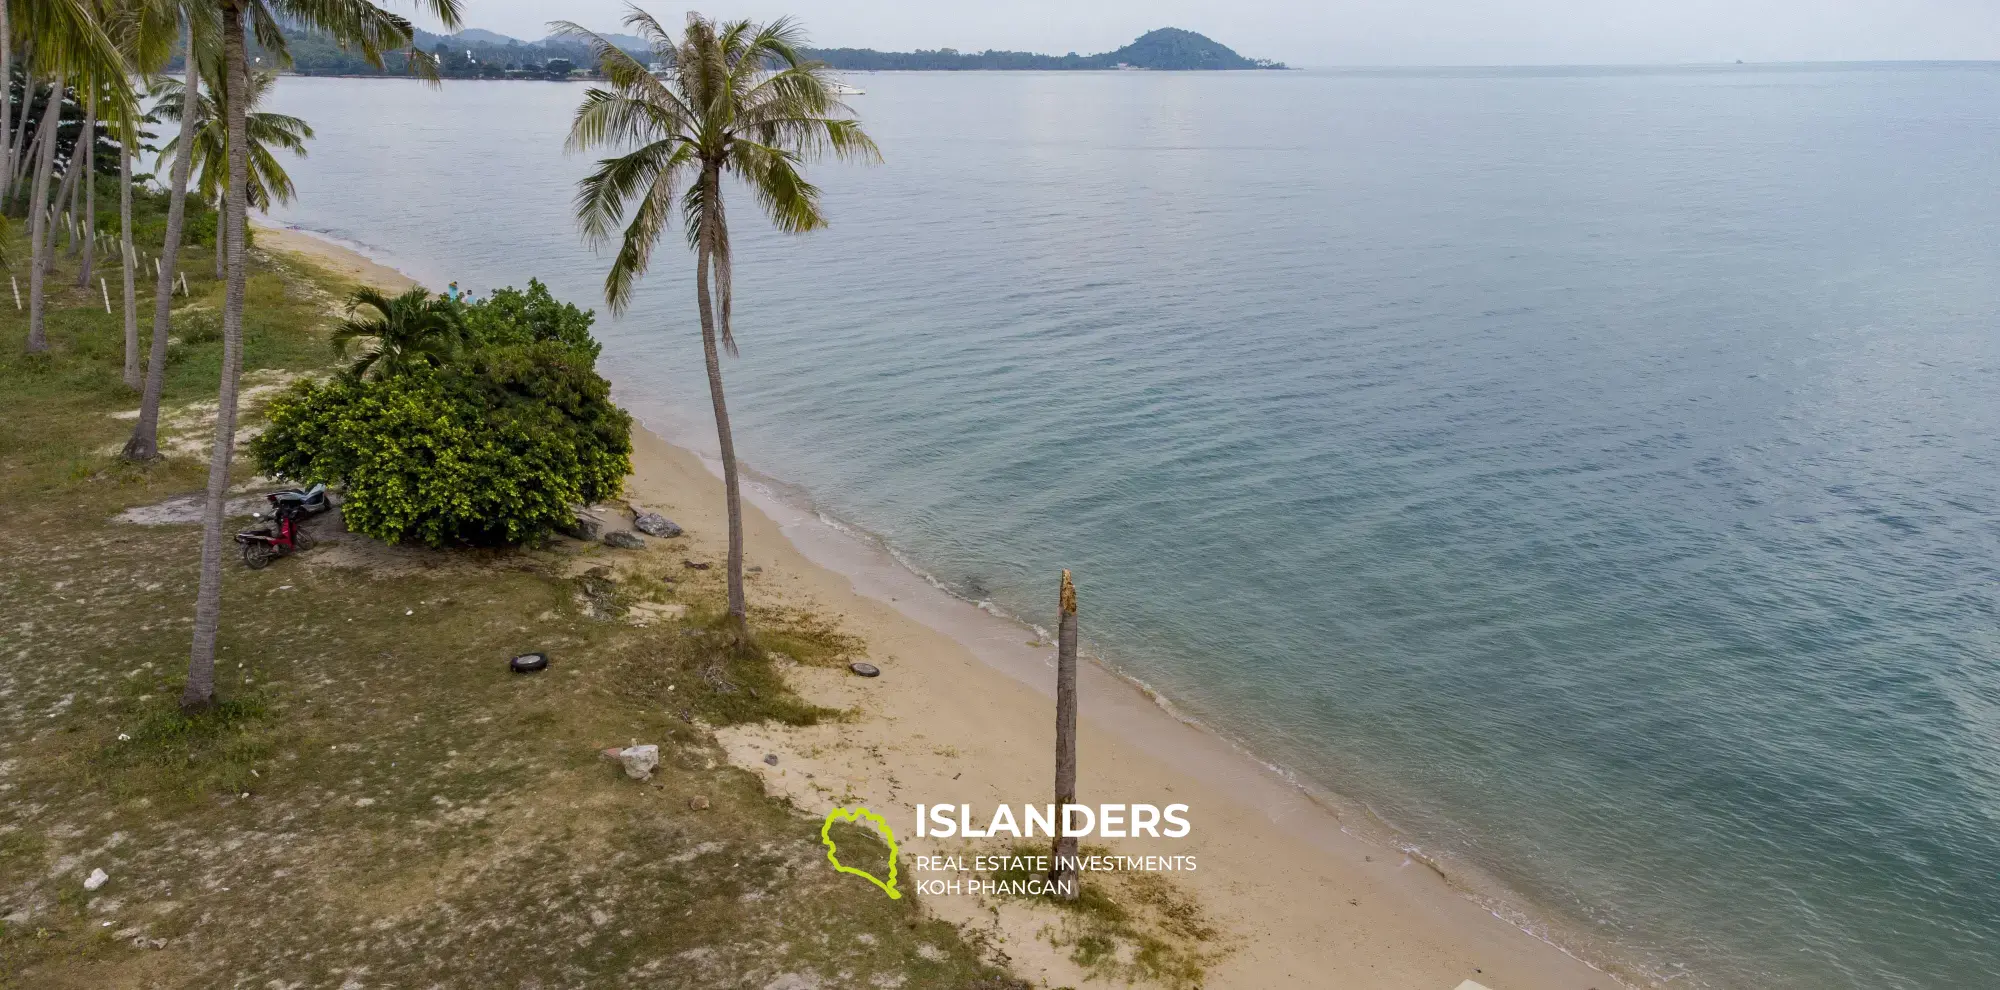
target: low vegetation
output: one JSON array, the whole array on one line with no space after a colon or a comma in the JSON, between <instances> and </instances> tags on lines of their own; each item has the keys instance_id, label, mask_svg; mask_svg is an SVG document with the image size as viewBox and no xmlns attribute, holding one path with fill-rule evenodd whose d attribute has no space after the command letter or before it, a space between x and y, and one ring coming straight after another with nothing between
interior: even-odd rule
<instances>
[{"instance_id":1,"label":"low vegetation","mask_svg":"<svg viewBox=\"0 0 2000 990\"><path fill-rule=\"evenodd\" d=\"M7 629L0 655L0 988L425 986L1002 988L1018 986L983 962L956 928L926 918L915 898L861 897L824 863L817 822L766 796L757 778L728 766L708 727L765 718L794 723L846 716L799 700L784 684L790 664L839 664L855 644L812 616L752 613L758 646L724 635L722 572L686 568L687 542L631 555L562 540L536 550L438 550L384 545L320 519L321 548L260 571L228 569L217 666L218 705L188 717L175 704L187 658L200 527L117 522L120 512L200 491L205 451L135 467L116 458L137 401L121 382L121 327L92 294L73 289L58 261L47 355L23 355L24 319L0 306L0 560L0 607ZM257 259L244 332L246 380L330 379L330 336L350 289L296 263ZM169 353L164 421L199 435L219 370L219 341L186 339ZM175 327L196 327L222 294L204 251L194 250ZM656 742L662 763L650 781L629 780L600 748ZM507 658L532 648L553 658L541 674L509 674ZM266 424L256 400L245 404L250 428Z\"/></svg>"},{"instance_id":2,"label":"low vegetation","mask_svg":"<svg viewBox=\"0 0 2000 990\"><path fill-rule=\"evenodd\" d=\"M1196 990L1201 987L1209 964L1222 955L1218 931L1204 916L1198 904L1163 874L1136 871L1086 874L1075 899L1065 900L1048 894L1036 898L1052 910L1056 919L1041 935L1092 976L1110 981ZM1010 868L993 872L991 879L1018 885L1034 879L1023 865L1050 856L1048 844L1019 843L1011 851ZM1084 856L1110 854L1110 849L1084 847Z\"/></svg>"}]
</instances>

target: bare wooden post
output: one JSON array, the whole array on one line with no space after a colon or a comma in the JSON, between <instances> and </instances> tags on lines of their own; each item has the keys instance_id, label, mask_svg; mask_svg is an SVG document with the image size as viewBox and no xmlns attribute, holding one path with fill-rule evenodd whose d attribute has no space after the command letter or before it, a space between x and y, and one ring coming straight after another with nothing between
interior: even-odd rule
<instances>
[{"instance_id":1,"label":"bare wooden post","mask_svg":"<svg viewBox=\"0 0 2000 990\"><path fill-rule=\"evenodd\" d=\"M1060 900L1075 900L1079 895L1079 879L1075 861L1078 854L1078 838L1063 835L1068 820L1067 807L1076 804L1077 755L1076 744L1077 700L1077 610L1075 590L1069 570L1064 569L1061 576L1059 599L1055 784L1057 829L1049 878Z\"/></svg>"}]
</instances>

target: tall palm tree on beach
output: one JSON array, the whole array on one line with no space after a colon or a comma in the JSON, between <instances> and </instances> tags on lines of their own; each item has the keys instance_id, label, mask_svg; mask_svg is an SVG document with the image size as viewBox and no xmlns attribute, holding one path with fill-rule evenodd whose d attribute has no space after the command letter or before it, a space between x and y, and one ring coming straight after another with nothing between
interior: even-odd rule
<instances>
[{"instance_id":1,"label":"tall palm tree on beach","mask_svg":"<svg viewBox=\"0 0 2000 990\"><path fill-rule=\"evenodd\" d=\"M215 438L211 450L203 518L204 528L188 680L181 699L183 710L207 709L214 702L214 662L221 607L224 506L235 442L244 307L247 287L246 241L250 145L246 117L250 82L246 32L254 29L259 45L284 65L290 58L281 20L294 29L322 33L381 67L383 50L411 47L414 29L408 20L363 0L204 0L220 5L223 99L228 167L221 230L228 259L222 314L223 355ZM449 29L459 26L458 0L416 0L416 5ZM435 80L436 60L410 49L407 62L412 70Z\"/></svg>"},{"instance_id":2,"label":"tall palm tree on beach","mask_svg":"<svg viewBox=\"0 0 2000 990\"><path fill-rule=\"evenodd\" d=\"M605 299L615 313L628 307L637 279L647 271L656 246L677 215L696 258L697 308L724 475L728 528L728 609L739 632L747 632L747 608L743 587L743 541L738 470L724 394L718 348L737 354L731 326L733 263L722 189L725 174L741 181L770 221L783 232L800 233L826 226L817 190L799 171L804 162L822 153L866 161L880 160L876 146L835 96L827 65L801 57L804 33L790 18L760 26L744 19L719 23L690 12L684 34L677 40L651 16L634 5L623 23L648 42L653 60L665 68L657 75L605 38L567 21L553 24L558 34L585 40L596 54L609 86L589 89L573 121L567 147L576 151L607 147L620 150L581 182L575 204L583 231L593 243L621 242L605 282Z\"/></svg>"}]
</instances>

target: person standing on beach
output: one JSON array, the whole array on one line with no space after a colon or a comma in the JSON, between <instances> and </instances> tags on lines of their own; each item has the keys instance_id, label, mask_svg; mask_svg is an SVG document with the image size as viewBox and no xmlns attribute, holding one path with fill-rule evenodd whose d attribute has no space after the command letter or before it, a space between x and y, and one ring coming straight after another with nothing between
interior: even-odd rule
<instances>
[{"instance_id":1,"label":"person standing on beach","mask_svg":"<svg viewBox=\"0 0 2000 990\"><path fill-rule=\"evenodd\" d=\"M445 294L448 299L453 302L458 302L461 293L458 283L452 280L447 287Z\"/></svg>"}]
</instances>

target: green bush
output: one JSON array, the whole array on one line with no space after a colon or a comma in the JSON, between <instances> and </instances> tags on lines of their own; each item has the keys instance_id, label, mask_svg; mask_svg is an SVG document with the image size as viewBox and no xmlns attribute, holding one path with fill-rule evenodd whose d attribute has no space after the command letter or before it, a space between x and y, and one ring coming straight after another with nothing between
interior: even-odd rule
<instances>
[{"instance_id":1,"label":"green bush","mask_svg":"<svg viewBox=\"0 0 2000 990\"><path fill-rule=\"evenodd\" d=\"M554 342L584 353L594 362L601 348L590 334L594 313L554 299L542 282L531 279L526 291L510 287L496 290L489 298L461 307L461 321L469 340L476 345L505 345Z\"/></svg>"},{"instance_id":2,"label":"green bush","mask_svg":"<svg viewBox=\"0 0 2000 990\"><path fill-rule=\"evenodd\" d=\"M172 336L184 344L193 345L217 342L222 339L221 313L212 309L189 309L172 315L170 325Z\"/></svg>"},{"instance_id":3,"label":"green bush","mask_svg":"<svg viewBox=\"0 0 2000 990\"><path fill-rule=\"evenodd\" d=\"M306 482L344 485L343 514L349 528L392 543L411 539L435 546L516 544L536 539L570 521L571 506L617 495L630 466L630 417L610 401L608 383L595 373L591 356L554 342L472 349L441 369L419 365L403 373L370 380L342 374L329 381L301 381L269 405L270 426L250 447L265 474Z\"/></svg>"}]
</instances>

